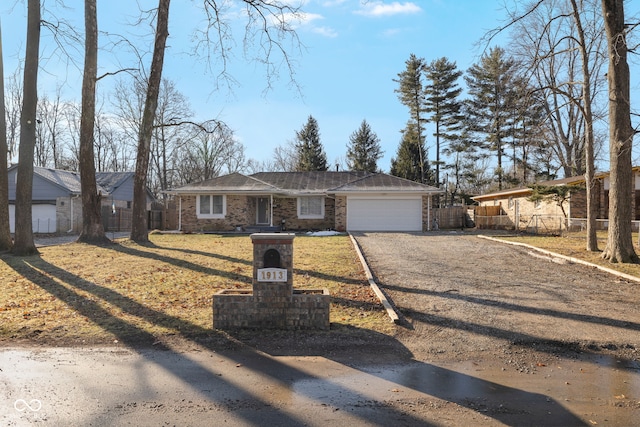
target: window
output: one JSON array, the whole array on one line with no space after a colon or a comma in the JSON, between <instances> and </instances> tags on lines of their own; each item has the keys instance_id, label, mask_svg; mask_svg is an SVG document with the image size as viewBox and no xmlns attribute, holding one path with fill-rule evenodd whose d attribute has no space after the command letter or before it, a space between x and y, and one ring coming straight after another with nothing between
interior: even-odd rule
<instances>
[{"instance_id":1,"label":"window","mask_svg":"<svg viewBox=\"0 0 640 427\"><path fill-rule=\"evenodd\" d=\"M312 197L298 197L298 218L305 219L320 219L324 218L324 196L314 196Z\"/></svg>"},{"instance_id":2,"label":"window","mask_svg":"<svg viewBox=\"0 0 640 427\"><path fill-rule=\"evenodd\" d=\"M226 214L226 198L222 195L199 195L196 200L197 218L224 218Z\"/></svg>"},{"instance_id":3,"label":"window","mask_svg":"<svg viewBox=\"0 0 640 427\"><path fill-rule=\"evenodd\" d=\"M508 208L511 209L514 207L514 202L513 197L509 197L508 202Z\"/></svg>"}]
</instances>

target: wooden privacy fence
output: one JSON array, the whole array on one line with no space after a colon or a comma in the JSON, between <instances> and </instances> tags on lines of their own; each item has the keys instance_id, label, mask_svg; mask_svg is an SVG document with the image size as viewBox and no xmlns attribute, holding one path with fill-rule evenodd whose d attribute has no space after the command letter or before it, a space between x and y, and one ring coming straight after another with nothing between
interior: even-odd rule
<instances>
[{"instance_id":1,"label":"wooden privacy fence","mask_svg":"<svg viewBox=\"0 0 640 427\"><path fill-rule=\"evenodd\" d=\"M112 206L102 205L102 220L104 229L108 232L127 231L131 231L132 225L132 209L123 208L119 207L115 207L115 212L113 211Z\"/></svg>"},{"instance_id":2,"label":"wooden privacy fence","mask_svg":"<svg viewBox=\"0 0 640 427\"><path fill-rule=\"evenodd\" d=\"M476 206L474 209L474 220L476 228L481 229L514 229L515 225L512 219L502 211L502 207L498 205L496 206Z\"/></svg>"},{"instance_id":3,"label":"wooden privacy fence","mask_svg":"<svg viewBox=\"0 0 640 427\"><path fill-rule=\"evenodd\" d=\"M437 219L438 227L442 229L447 229L469 227L470 218L468 218L466 206L451 206L453 207L437 208L432 209L432 217Z\"/></svg>"}]
</instances>

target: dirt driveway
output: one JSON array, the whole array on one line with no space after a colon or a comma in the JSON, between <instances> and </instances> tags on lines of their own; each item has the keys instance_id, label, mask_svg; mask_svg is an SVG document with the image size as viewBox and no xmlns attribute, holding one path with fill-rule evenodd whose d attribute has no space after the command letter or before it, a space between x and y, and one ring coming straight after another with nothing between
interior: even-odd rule
<instances>
[{"instance_id":1,"label":"dirt driveway","mask_svg":"<svg viewBox=\"0 0 640 427\"><path fill-rule=\"evenodd\" d=\"M480 238L472 232L441 232L430 234L406 234L366 233L356 237L379 283L405 317L408 327L400 332L398 338L419 360L465 360L490 357L521 364L528 370L527 352L534 352L538 364L541 356L603 354L616 356L637 364L640 346L640 283L629 282L596 269L540 255L528 249ZM513 358L516 350L521 357Z\"/></svg>"}]
</instances>

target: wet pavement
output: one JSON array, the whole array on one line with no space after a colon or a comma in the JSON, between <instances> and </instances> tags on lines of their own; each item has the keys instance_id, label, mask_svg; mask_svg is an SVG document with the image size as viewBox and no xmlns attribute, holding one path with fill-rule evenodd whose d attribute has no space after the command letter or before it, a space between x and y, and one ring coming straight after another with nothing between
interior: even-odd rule
<instances>
[{"instance_id":1,"label":"wet pavement","mask_svg":"<svg viewBox=\"0 0 640 427\"><path fill-rule=\"evenodd\" d=\"M16 348L0 350L0 426L78 426L169 425L192 426L228 425L233 426L324 426L328 425L371 426L539 425L552 426L632 426L640 420L637 399L640 394L640 378L637 367L621 366L613 359L576 360L558 359L555 363L538 367L535 374L518 373L495 366L476 363L434 364L415 361L409 363L353 366L323 357L272 356L249 350L220 353L205 349L179 350L135 350L114 347L91 349L56 348L52 349Z\"/></svg>"}]
</instances>

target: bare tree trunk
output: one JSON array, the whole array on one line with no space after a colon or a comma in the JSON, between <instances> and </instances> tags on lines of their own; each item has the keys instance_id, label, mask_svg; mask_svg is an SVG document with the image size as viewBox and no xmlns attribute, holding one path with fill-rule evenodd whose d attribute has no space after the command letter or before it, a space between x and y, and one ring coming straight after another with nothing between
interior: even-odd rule
<instances>
[{"instance_id":1,"label":"bare tree trunk","mask_svg":"<svg viewBox=\"0 0 640 427\"><path fill-rule=\"evenodd\" d=\"M5 251L11 249L12 241L10 231L10 223L8 203L8 155L7 132L5 101L4 77L2 43L1 30L0 32L0 251Z\"/></svg>"},{"instance_id":2,"label":"bare tree trunk","mask_svg":"<svg viewBox=\"0 0 640 427\"><path fill-rule=\"evenodd\" d=\"M146 206L147 194L147 174L149 166L150 149L161 81L166 43L168 35L168 20L170 0L159 0L157 23L154 49L149 79L146 99L139 136L134 183L134 192L131 239L139 243L148 242L147 210Z\"/></svg>"},{"instance_id":3,"label":"bare tree trunk","mask_svg":"<svg viewBox=\"0 0 640 427\"><path fill-rule=\"evenodd\" d=\"M579 44L582 66L581 65L583 79L582 84L582 111L585 121L585 178L587 198L587 228L586 251L598 251L596 226L597 210L597 201L598 195L595 189L594 137L593 124L591 78L589 60L589 53L587 49L587 43L580 14L580 8L575 0L571 0L575 25L578 34Z\"/></svg>"},{"instance_id":4,"label":"bare tree trunk","mask_svg":"<svg viewBox=\"0 0 640 427\"><path fill-rule=\"evenodd\" d=\"M33 168L35 140L37 96L37 81L39 62L40 23L41 17L40 0L28 0L27 34L23 86L24 91L22 112L20 120L21 124L19 154L19 161L17 169L15 220L15 243L11 251L17 255L29 255L38 253L34 242L32 224L32 213Z\"/></svg>"},{"instance_id":5,"label":"bare tree trunk","mask_svg":"<svg viewBox=\"0 0 640 427\"><path fill-rule=\"evenodd\" d=\"M82 106L80 130L80 151L79 155L82 197L82 208L83 223L82 232L77 241L102 244L110 241L105 234L101 216L101 195L97 191L94 148L95 98L97 75L97 57L98 35L96 0L85 0L85 59L82 89Z\"/></svg>"},{"instance_id":6,"label":"bare tree trunk","mask_svg":"<svg viewBox=\"0 0 640 427\"><path fill-rule=\"evenodd\" d=\"M639 259L633 247L631 223L632 219L632 202L633 176L631 156L634 131L630 120L630 75L627 59L627 47L625 33L624 10L624 2L620 0L602 0L602 7L608 43L609 66L607 75L609 88L609 145L610 163L609 224L607 245L602 257L612 262L629 263L638 263Z\"/></svg>"}]
</instances>

